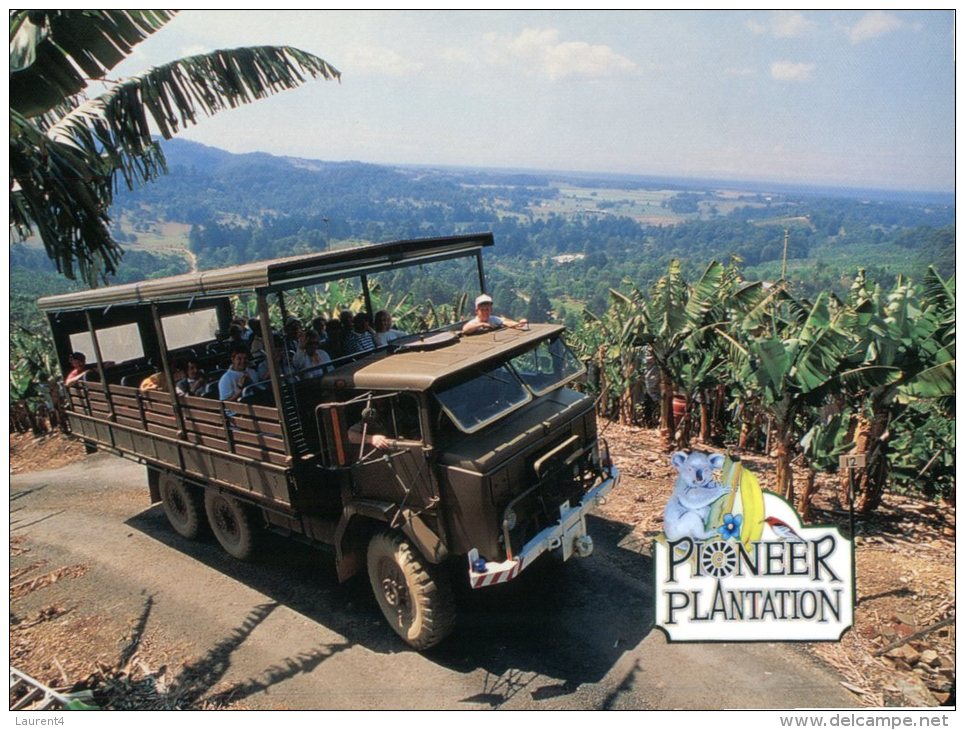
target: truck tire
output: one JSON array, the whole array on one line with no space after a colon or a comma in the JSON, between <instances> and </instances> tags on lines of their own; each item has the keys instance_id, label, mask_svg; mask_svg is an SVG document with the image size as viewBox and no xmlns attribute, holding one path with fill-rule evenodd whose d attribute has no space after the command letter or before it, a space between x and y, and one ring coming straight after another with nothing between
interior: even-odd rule
<instances>
[{"instance_id":1,"label":"truck tire","mask_svg":"<svg viewBox=\"0 0 965 730\"><path fill-rule=\"evenodd\" d=\"M209 488L205 493L204 504L209 524L218 542L229 555L241 561L250 561L254 558L256 543L256 534L251 513L245 506L232 497Z\"/></svg>"},{"instance_id":2,"label":"truck tire","mask_svg":"<svg viewBox=\"0 0 965 730\"><path fill-rule=\"evenodd\" d=\"M378 604L389 624L406 643L418 650L428 649L442 641L455 627L455 604L451 588L441 571L433 570L401 534L381 532L373 536L368 546L367 561L369 579Z\"/></svg>"},{"instance_id":3,"label":"truck tire","mask_svg":"<svg viewBox=\"0 0 965 730\"><path fill-rule=\"evenodd\" d=\"M163 510L170 525L180 535L189 539L197 539L204 533L205 527L200 497L197 491L175 475L168 473L161 473L158 486Z\"/></svg>"}]
</instances>

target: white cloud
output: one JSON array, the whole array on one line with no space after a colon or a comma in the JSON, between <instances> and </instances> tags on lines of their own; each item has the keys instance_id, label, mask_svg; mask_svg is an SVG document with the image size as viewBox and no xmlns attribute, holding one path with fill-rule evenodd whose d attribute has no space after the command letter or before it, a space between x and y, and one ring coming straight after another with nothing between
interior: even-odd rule
<instances>
[{"instance_id":1,"label":"white cloud","mask_svg":"<svg viewBox=\"0 0 965 730\"><path fill-rule=\"evenodd\" d=\"M778 38L787 38L803 36L813 31L816 27L814 23L798 12L777 12L772 16L771 27L774 36Z\"/></svg>"},{"instance_id":2,"label":"white cloud","mask_svg":"<svg viewBox=\"0 0 965 730\"><path fill-rule=\"evenodd\" d=\"M408 74L420 71L423 67L423 63L405 58L390 48L371 46L354 46L345 55L344 62L340 63L339 70L350 75L361 74L395 76Z\"/></svg>"},{"instance_id":3,"label":"white cloud","mask_svg":"<svg viewBox=\"0 0 965 730\"><path fill-rule=\"evenodd\" d=\"M803 82L809 81L815 68L815 64L807 63L799 63L784 61L778 61L771 64L771 75L773 79L780 81Z\"/></svg>"},{"instance_id":4,"label":"white cloud","mask_svg":"<svg viewBox=\"0 0 965 730\"><path fill-rule=\"evenodd\" d=\"M463 48L451 47L442 50L440 56L443 61L456 63L471 64L475 62L475 57L470 52Z\"/></svg>"},{"instance_id":5,"label":"white cloud","mask_svg":"<svg viewBox=\"0 0 965 730\"><path fill-rule=\"evenodd\" d=\"M763 35L768 34L776 38L791 38L804 36L816 30L816 24L799 12L785 11L776 11L770 15L766 22L750 19L744 24L748 31L755 35Z\"/></svg>"},{"instance_id":6,"label":"white cloud","mask_svg":"<svg viewBox=\"0 0 965 730\"><path fill-rule=\"evenodd\" d=\"M757 21L753 20L749 20L744 24L750 32L755 35L764 35L767 31L767 26Z\"/></svg>"},{"instance_id":7,"label":"white cloud","mask_svg":"<svg viewBox=\"0 0 965 730\"><path fill-rule=\"evenodd\" d=\"M883 11L871 11L865 15L853 26L847 31L852 44L857 44L886 34L900 29L904 24L897 16Z\"/></svg>"},{"instance_id":8,"label":"white cloud","mask_svg":"<svg viewBox=\"0 0 965 730\"><path fill-rule=\"evenodd\" d=\"M491 60L498 63L506 63L512 60L525 61L530 73L544 76L554 81L573 76L599 77L622 73L630 73L639 69L635 63L604 45L594 45L581 41L559 41L559 31L553 29L526 29L515 37L505 36L490 33L485 36Z\"/></svg>"}]
</instances>

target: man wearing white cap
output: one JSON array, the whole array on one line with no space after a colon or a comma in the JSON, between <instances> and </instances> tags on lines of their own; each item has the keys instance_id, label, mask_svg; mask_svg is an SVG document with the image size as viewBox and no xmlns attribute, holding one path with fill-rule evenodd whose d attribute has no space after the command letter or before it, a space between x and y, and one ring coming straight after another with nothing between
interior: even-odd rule
<instances>
[{"instance_id":1,"label":"man wearing white cap","mask_svg":"<svg viewBox=\"0 0 965 730\"><path fill-rule=\"evenodd\" d=\"M493 301L489 295L483 293L475 299L476 316L464 324L462 334L475 334L493 330L503 327L512 327L525 326L527 322L526 318L518 321L507 318L503 318L492 315Z\"/></svg>"}]
</instances>

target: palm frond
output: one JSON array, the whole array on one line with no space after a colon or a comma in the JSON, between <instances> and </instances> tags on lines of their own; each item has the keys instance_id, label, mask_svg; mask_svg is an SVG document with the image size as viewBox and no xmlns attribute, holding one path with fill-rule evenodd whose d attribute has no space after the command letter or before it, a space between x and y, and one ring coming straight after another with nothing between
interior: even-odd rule
<instances>
[{"instance_id":1,"label":"palm frond","mask_svg":"<svg viewBox=\"0 0 965 730\"><path fill-rule=\"evenodd\" d=\"M78 148L51 140L15 111L10 112L10 226L21 239L27 237L35 225L48 255L67 278L77 278L77 274L90 283L94 283L98 271L114 273L122 251L110 238L107 208L103 201L112 199L110 171L98 160L90 161Z\"/></svg>"},{"instance_id":2,"label":"palm frond","mask_svg":"<svg viewBox=\"0 0 965 730\"><path fill-rule=\"evenodd\" d=\"M11 107L10 184L10 222L15 237L25 238L35 226L49 255L68 278L80 276L94 286L103 275L114 273L122 251L110 237L108 210L112 202L116 176L122 177L129 188L154 178L165 172L164 156L152 136L152 123L166 139L197 118L199 111L209 115L297 86L309 78L338 79L339 71L322 59L291 47L257 47L220 51L175 61L125 81L99 97L85 101L51 124L53 114L66 108L66 101L33 120ZM102 58L95 51L90 58Z\"/></svg>"},{"instance_id":3,"label":"palm frond","mask_svg":"<svg viewBox=\"0 0 965 730\"><path fill-rule=\"evenodd\" d=\"M152 135L151 122L166 140L186 125L197 123L199 110L208 115L254 101L302 84L307 76L337 79L341 74L323 59L290 47L252 47L217 51L174 61L124 81L106 93L79 106L50 127L47 132L52 139L74 146L91 157L101 154L109 158L114 169L121 171L129 187L152 178L161 172L156 165L143 163L142 157L152 157L156 148Z\"/></svg>"},{"instance_id":4,"label":"palm frond","mask_svg":"<svg viewBox=\"0 0 965 730\"><path fill-rule=\"evenodd\" d=\"M26 117L42 115L83 90L91 79L99 79L130 54L132 48L171 20L177 11L157 10L20 10L10 13L10 107Z\"/></svg>"}]
</instances>

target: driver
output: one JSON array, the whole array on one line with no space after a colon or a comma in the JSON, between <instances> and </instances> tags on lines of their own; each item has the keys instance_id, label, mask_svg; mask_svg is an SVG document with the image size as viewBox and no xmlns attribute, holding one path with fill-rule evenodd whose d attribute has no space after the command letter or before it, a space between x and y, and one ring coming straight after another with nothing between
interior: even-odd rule
<instances>
[{"instance_id":1,"label":"driver","mask_svg":"<svg viewBox=\"0 0 965 730\"><path fill-rule=\"evenodd\" d=\"M367 444L381 450L387 450L395 446L395 440L384 435L385 428L383 419L378 406L374 407L370 405L362 410L362 419L349 428L348 435L349 442L360 446L360 460Z\"/></svg>"},{"instance_id":2,"label":"driver","mask_svg":"<svg viewBox=\"0 0 965 730\"><path fill-rule=\"evenodd\" d=\"M525 327L528 323L525 318L518 321L507 318L501 318L492 314L493 306L493 299L488 294L482 294L475 299L475 306L476 316L465 323L462 330L462 334L472 334L485 332L505 327Z\"/></svg>"}]
</instances>

